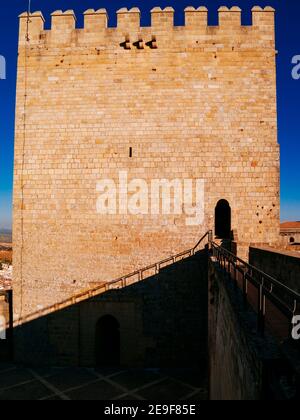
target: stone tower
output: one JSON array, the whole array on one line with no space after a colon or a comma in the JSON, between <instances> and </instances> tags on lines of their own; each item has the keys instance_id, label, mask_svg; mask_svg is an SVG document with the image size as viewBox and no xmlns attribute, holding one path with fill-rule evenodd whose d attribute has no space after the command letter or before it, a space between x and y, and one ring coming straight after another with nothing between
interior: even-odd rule
<instances>
[{"instance_id":1,"label":"stone tower","mask_svg":"<svg viewBox=\"0 0 300 420\"><path fill-rule=\"evenodd\" d=\"M44 19L41 12L20 15L20 26L15 145L14 212L14 305L16 318L54 304L99 282L108 281L193 246L208 229L215 229L216 206L221 200L231 206L231 228L237 234L239 250L244 250L251 243L271 243L277 240L279 232L279 148L277 141L277 129L274 12L272 8L253 7L253 25L241 26L241 10L237 7L219 9L219 26L208 26L206 7L185 9L185 26L174 27L174 9L153 8L151 27L140 27L140 12L138 8L118 10L117 28L109 28L106 10L86 10L84 17L84 29L76 29L76 15L71 10L53 12L51 30L44 30ZM96 210L99 193L97 187L99 180L108 179L118 183L120 172L127 174L129 180L142 180L148 184L154 179L179 180L204 180L204 217L198 225L188 224L186 214L133 214L118 210L114 214L100 215Z\"/></svg>"}]
</instances>

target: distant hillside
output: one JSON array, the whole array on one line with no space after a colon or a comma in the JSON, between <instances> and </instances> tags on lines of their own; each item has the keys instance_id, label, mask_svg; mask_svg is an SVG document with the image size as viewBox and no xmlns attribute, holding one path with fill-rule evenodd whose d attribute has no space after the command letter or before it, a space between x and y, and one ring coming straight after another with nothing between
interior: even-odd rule
<instances>
[{"instance_id":1,"label":"distant hillside","mask_svg":"<svg viewBox=\"0 0 300 420\"><path fill-rule=\"evenodd\" d=\"M0 242L9 243L13 242L12 241L12 231L8 229L0 229Z\"/></svg>"}]
</instances>

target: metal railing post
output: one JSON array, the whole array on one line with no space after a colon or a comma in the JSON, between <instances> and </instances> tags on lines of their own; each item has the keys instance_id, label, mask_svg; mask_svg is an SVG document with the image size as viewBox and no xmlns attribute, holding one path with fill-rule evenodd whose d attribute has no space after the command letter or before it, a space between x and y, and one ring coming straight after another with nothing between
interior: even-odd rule
<instances>
[{"instance_id":1,"label":"metal railing post","mask_svg":"<svg viewBox=\"0 0 300 420\"><path fill-rule=\"evenodd\" d=\"M159 264L156 264L155 267L155 273L156 275L159 274Z\"/></svg>"},{"instance_id":2,"label":"metal railing post","mask_svg":"<svg viewBox=\"0 0 300 420\"><path fill-rule=\"evenodd\" d=\"M215 257L220 269L224 271L224 275L234 282L236 286L242 288L243 297L243 301L245 309L251 306L257 314L257 328L258 332L264 335L266 326L266 311L269 309L267 305L267 300L271 302L284 316L287 322L291 325L292 315L296 313L298 306L300 309L300 295L295 291L289 288L274 278L255 267L245 262L229 251L212 242L211 246L212 250L212 255ZM249 301L249 286L248 281L256 290L258 295L253 298L257 298L257 305L253 304L252 299ZM241 275L242 284L240 285L239 278L240 273ZM250 294L252 297L252 289ZM279 294L281 291L281 297Z\"/></svg>"},{"instance_id":3,"label":"metal railing post","mask_svg":"<svg viewBox=\"0 0 300 420\"><path fill-rule=\"evenodd\" d=\"M247 307L248 303L248 282L247 275L244 271L243 273L243 292L244 306Z\"/></svg>"},{"instance_id":4,"label":"metal railing post","mask_svg":"<svg viewBox=\"0 0 300 420\"><path fill-rule=\"evenodd\" d=\"M208 233L208 240L210 247L211 247L213 240L213 233L211 229Z\"/></svg>"},{"instance_id":5,"label":"metal railing post","mask_svg":"<svg viewBox=\"0 0 300 420\"><path fill-rule=\"evenodd\" d=\"M260 284L259 288L258 297L258 332L264 335L265 325L265 320L266 302L265 295L263 289L263 284Z\"/></svg>"},{"instance_id":6,"label":"metal railing post","mask_svg":"<svg viewBox=\"0 0 300 420\"><path fill-rule=\"evenodd\" d=\"M236 289L238 286L237 273L237 271L238 273L237 268L235 261L233 264L234 270L234 281Z\"/></svg>"}]
</instances>

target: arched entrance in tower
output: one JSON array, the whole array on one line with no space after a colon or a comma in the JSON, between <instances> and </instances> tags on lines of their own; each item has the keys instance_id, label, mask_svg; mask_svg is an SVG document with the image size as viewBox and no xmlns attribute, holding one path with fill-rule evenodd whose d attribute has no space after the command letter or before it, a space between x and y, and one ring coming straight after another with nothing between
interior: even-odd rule
<instances>
[{"instance_id":1,"label":"arched entrance in tower","mask_svg":"<svg viewBox=\"0 0 300 420\"><path fill-rule=\"evenodd\" d=\"M95 355L96 365L100 367L118 367L120 364L120 325L116 318L110 315L104 315L98 322L96 326L95 349Z\"/></svg>"},{"instance_id":2,"label":"arched entrance in tower","mask_svg":"<svg viewBox=\"0 0 300 420\"><path fill-rule=\"evenodd\" d=\"M231 237L231 208L229 202L223 199L218 202L216 207L215 210L215 236L220 239L230 239Z\"/></svg>"}]
</instances>

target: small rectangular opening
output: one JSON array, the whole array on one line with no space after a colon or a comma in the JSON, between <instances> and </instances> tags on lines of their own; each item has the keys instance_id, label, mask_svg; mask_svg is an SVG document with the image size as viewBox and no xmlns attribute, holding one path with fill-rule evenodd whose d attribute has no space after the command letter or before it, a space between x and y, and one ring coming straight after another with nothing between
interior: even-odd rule
<instances>
[{"instance_id":1,"label":"small rectangular opening","mask_svg":"<svg viewBox=\"0 0 300 420\"><path fill-rule=\"evenodd\" d=\"M133 150L131 146L129 149L129 157L132 158L133 154Z\"/></svg>"}]
</instances>

